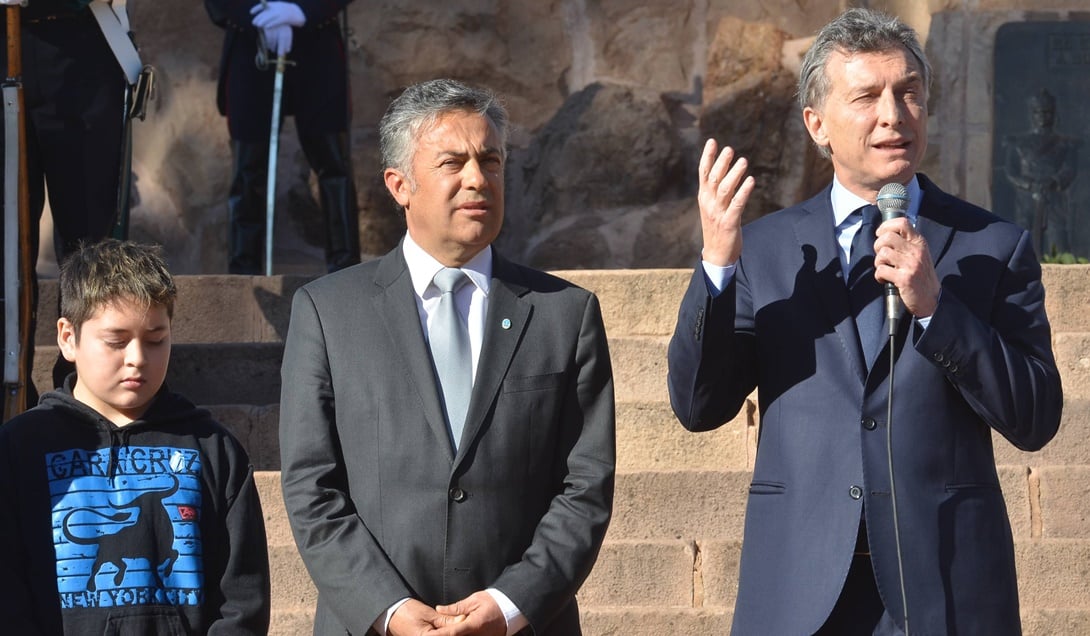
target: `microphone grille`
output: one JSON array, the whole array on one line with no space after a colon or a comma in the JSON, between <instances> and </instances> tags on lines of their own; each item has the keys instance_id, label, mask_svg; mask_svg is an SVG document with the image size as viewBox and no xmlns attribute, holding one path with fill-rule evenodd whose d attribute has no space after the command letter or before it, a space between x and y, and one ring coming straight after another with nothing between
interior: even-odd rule
<instances>
[{"instance_id":1,"label":"microphone grille","mask_svg":"<svg viewBox=\"0 0 1090 636\"><path fill-rule=\"evenodd\" d=\"M908 189L903 185L899 183L890 183L883 186L878 193L876 204L884 219L888 219L892 216L903 216L908 207L909 201Z\"/></svg>"}]
</instances>

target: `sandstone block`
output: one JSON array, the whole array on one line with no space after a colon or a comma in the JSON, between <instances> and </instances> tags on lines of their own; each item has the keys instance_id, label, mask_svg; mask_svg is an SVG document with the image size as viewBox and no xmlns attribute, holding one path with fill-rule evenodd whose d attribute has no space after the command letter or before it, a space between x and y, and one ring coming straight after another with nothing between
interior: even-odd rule
<instances>
[{"instance_id":1,"label":"sandstone block","mask_svg":"<svg viewBox=\"0 0 1090 636\"><path fill-rule=\"evenodd\" d=\"M196 276L177 278L179 293L175 318L172 325L172 337L176 343L195 342L282 342L286 334L290 316L291 303L295 290L314 278L307 276Z\"/></svg>"},{"instance_id":2,"label":"sandstone block","mask_svg":"<svg viewBox=\"0 0 1090 636\"><path fill-rule=\"evenodd\" d=\"M653 336L634 336L632 337L611 338L609 344L615 384L615 396L617 401L652 401L667 402L669 398L667 386L667 350L668 338Z\"/></svg>"},{"instance_id":3,"label":"sandstone block","mask_svg":"<svg viewBox=\"0 0 1090 636\"><path fill-rule=\"evenodd\" d=\"M693 470L702 471L750 469L749 438L756 436L756 425L749 425L754 416L755 407L751 401L733 420L714 431L695 433L685 430L677 420L668 404L657 402L622 402L617 405L617 467L619 471L661 470Z\"/></svg>"},{"instance_id":4,"label":"sandstone block","mask_svg":"<svg viewBox=\"0 0 1090 636\"><path fill-rule=\"evenodd\" d=\"M1045 308L1054 334L1069 332L1082 332L1087 330L1086 308L1090 306L1090 265L1042 265L1042 282L1045 288Z\"/></svg>"},{"instance_id":5,"label":"sandstone block","mask_svg":"<svg viewBox=\"0 0 1090 636\"><path fill-rule=\"evenodd\" d=\"M703 592L702 608L723 608L732 611L737 597L739 567L742 541L734 540L724 541L720 540L698 541L699 555L697 584L700 588L697 593Z\"/></svg>"},{"instance_id":6,"label":"sandstone block","mask_svg":"<svg viewBox=\"0 0 1090 636\"><path fill-rule=\"evenodd\" d=\"M686 540L741 539L745 506L750 478L749 471L667 471L618 474L613 516L607 537L611 540L678 539Z\"/></svg>"},{"instance_id":7,"label":"sandstone block","mask_svg":"<svg viewBox=\"0 0 1090 636\"><path fill-rule=\"evenodd\" d=\"M259 406L240 404L229 405L207 405L213 417L231 431L246 449L252 463L256 470L280 470L278 431L279 404Z\"/></svg>"},{"instance_id":8,"label":"sandstone block","mask_svg":"<svg viewBox=\"0 0 1090 636\"><path fill-rule=\"evenodd\" d=\"M1050 636L1061 635L1090 634L1090 609L1065 609L1040 609L1022 610L1022 624L1024 636Z\"/></svg>"},{"instance_id":9,"label":"sandstone block","mask_svg":"<svg viewBox=\"0 0 1090 636\"><path fill-rule=\"evenodd\" d=\"M1090 539L1042 539L1031 541L1022 541L1015 544L1016 561L1019 575L1020 598L1022 607L1029 609L1090 609L1090 586L1086 585L1090 578Z\"/></svg>"},{"instance_id":10,"label":"sandstone block","mask_svg":"<svg viewBox=\"0 0 1090 636\"><path fill-rule=\"evenodd\" d=\"M1029 479L1029 470L1023 466L999 466L997 470L1005 500L1008 514L1015 540L1026 539L1030 538L1032 533Z\"/></svg>"},{"instance_id":11,"label":"sandstone block","mask_svg":"<svg viewBox=\"0 0 1090 636\"><path fill-rule=\"evenodd\" d=\"M585 607L606 606L642 606L662 608L673 607L692 608L694 544L687 541L607 541L603 546L593 570L579 592L579 603Z\"/></svg>"},{"instance_id":12,"label":"sandstone block","mask_svg":"<svg viewBox=\"0 0 1090 636\"><path fill-rule=\"evenodd\" d=\"M261 502L266 527L267 543L271 546L283 546L296 550L296 545L289 524L282 494L279 471L256 471L254 476Z\"/></svg>"},{"instance_id":13,"label":"sandstone block","mask_svg":"<svg viewBox=\"0 0 1090 636\"><path fill-rule=\"evenodd\" d=\"M269 636L297 636L313 633L314 613L313 609L297 610L284 610L274 607L272 612Z\"/></svg>"},{"instance_id":14,"label":"sandstone block","mask_svg":"<svg viewBox=\"0 0 1090 636\"><path fill-rule=\"evenodd\" d=\"M316 605L317 591L294 545L289 546L272 546L269 550L271 577L271 596L273 608L280 610L312 610Z\"/></svg>"},{"instance_id":15,"label":"sandstone block","mask_svg":"<svg viewBox=\"0 0 1090 636\"><path fill-rule=\"evenodd\" d=\"M558 270L555 274L595 293L599 298L607 334L610 339L627 336L669 336L673 333L680 301L691 276L691 270L675 269L633 270Z\"/></svg>"},{"instance_id":16,"label":"sandstone block","mask_svg":"<svg viewBox=\"0 0 1090 636\"><path fill-rule=\"evenodd\" d=\"M1090 332L1067 332L1054 335L1054 350L1063 385L1065 400L1080 399L1090 399Z\"/></svg>"},{"instance_id":17,"label":"sandstone block","mask_svg":"<svg viewBox=\"0 0 1090 636\"><path fill-rule=\"evenodd\" d=\"M1040 476L1040 491L1044 538L1090 539L1090 465L1078 466L1045 466L1037 469Z\"/></svg>"},{"instance_id":18,"label":"sandstone block","mask_svg":"<svg viewBox=\"0 0 1090 636\"><path fill-rule=\"evenodd\" d=\"M280 370L283 354L283 344L274 342L185 344L172 346L171 359L166 381L172 389L201 404L240 404L268 405L278 403L280 396Z\"/></svg>"}]
</instances>

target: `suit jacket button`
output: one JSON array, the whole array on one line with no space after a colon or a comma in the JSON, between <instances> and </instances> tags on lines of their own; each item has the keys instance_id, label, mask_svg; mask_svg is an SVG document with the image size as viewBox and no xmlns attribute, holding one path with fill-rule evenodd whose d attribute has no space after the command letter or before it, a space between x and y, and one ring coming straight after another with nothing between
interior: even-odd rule
<instances>
[{"instance_id":1,"label":"suit jacket button","mask_svg":"<svg viewBox=\"0 0 1090 636\"><path fill-rule=\"evenodd\" d=\"M856 485L852 485L849 490L849 496L854 500L858 500L862 498L863 494L862 488Z\"/></svg>"},{"instance_id":2,"label":"suit jacket button","mask_svg":"<svg viewBox=\"0 0 1090 636\"><path fill-rule=\"evenodd\" d=\"M463 503L467 498L467 493L461 488L456 487L449 490L449 496L451 500L457 503Z\"/></svg>"},{"instance_id":3,"label":"suit jacket button","mask_svg":"<svg viewBox=\"0 0 1090 636\"><path fill-rule=\"evenodd\" d=\"M862 419L861 423L864 428L869 431L872 431L876 429L877 425L876 421L873 418L867 417Z\"/></svg>"}]
</instances>

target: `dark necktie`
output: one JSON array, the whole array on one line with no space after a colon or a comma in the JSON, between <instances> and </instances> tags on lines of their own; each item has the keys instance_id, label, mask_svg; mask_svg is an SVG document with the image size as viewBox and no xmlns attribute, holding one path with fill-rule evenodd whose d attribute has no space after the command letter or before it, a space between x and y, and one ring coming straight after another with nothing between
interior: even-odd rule
<instances>
[{"instance_id":1,"label":"dark necktie","mask_svg":"<svg viewBox=\"0 0 1090 636\"><path fill-rule=\"evenodd\" d=\"M883 338L884 314L882 298L882 287L874 278L874 250L875 232L881 221L878 209L873 205L867 205L854 212L862 215L862 224L852 241L849 268L848 285L852 314L856 322L861 345L868 368L872 365L884 342Z\"/></svg>"},{"instance_id":2,"label":"dark necktie","mask_svg":"<svg viewBox=\"0 0 1090 636\"><path fill-rule=\"evenodd\" d=\"M459 268L444 268L434 276L433 283L442 294L429 328L429 345L441 390L454 450L458 450L472 389L472 358L467 325L461 318L456 308L455 297L456 291L471 281Z\"/></svg>"}]
</instances>

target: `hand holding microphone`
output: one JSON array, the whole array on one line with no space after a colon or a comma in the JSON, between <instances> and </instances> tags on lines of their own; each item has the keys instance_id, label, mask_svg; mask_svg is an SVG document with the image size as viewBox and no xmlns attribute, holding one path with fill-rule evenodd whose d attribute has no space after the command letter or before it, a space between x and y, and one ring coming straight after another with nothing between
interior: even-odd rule
<instances>
[{"instance_id":1,"label":"hand holding microphone","mask_svg":"<svg viewBox=\"0 0 1090 636\"><path fill-rule=\"evenodd\" d=\"M910 206L910 198L906 187L899 183L889 183L880 189L876 202L884 222L878 229L875 247L875 275L877 280L886 285L886 308L891 334L895 333L903 307L918 319L931 316L937 305L940 287L927 242L924 238L907 220L889 223L905 217Z\"/></svg>"},{"instance_id":2,"label":"hand holding microphone","mask_svg":"<svg viewBox=\"0 0 1090 636\"><path fill-rule=\"evenodd\" d=\"M909 203L909 196L906 186L896 182L887 184L881 188L877 196L876 204L881 214L883 223L893 219L906 217ZM891 282L885 282L885 299L887 323L889 327L889 335L895 335L903 306L899 296L898 288Z\"/></svg>"}]
</instances>

